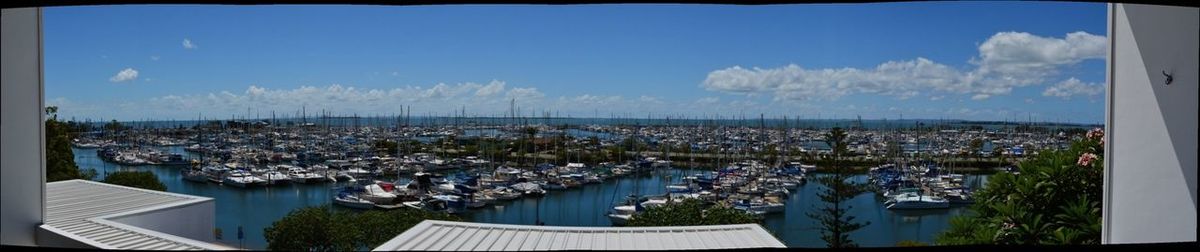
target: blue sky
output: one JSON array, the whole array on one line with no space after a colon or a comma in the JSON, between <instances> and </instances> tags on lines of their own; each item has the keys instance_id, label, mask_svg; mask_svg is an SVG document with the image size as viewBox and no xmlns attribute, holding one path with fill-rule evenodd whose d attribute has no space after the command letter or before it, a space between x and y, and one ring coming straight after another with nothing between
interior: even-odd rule
<instances>
[{"instance_id":1,"label":"blue sky","mask_svg":"<svg viewBox=\"0 0 1200 252\"><path fill-rule=\"evenodd\" d=\"M298 5L268 6L131 5L46 8L43 12L46 104L60 106L61 117L131 120L209 117L226 118L234 114L294 113L302 106L313 112L324 109L343 114L391 114L402 105L413 107L413 114L446 114L465 106L469 115L499 115L506 112L513 98L524 111L545 111L579 117L615 113L633 116L765 114L776 117L829 118L949 118L979 120L1039 120L1102 123L1105 43L1105 4L1099 3L942 2L932 3L822 4L752 6L706 5L597 5L551 6L519 5L376 6Z\"/></svg>"}]
</instances>

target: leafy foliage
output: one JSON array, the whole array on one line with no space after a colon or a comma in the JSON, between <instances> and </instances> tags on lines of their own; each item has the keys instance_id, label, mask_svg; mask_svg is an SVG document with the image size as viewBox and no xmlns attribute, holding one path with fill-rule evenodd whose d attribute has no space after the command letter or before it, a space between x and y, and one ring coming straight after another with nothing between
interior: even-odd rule
<instances>
[{"instance_id":1,"label":"leafy foliage","mask_svg":"<svg viewBox=\"0 0 1200 252\"><path fill-rule=\"evenodd\" d=\"M110 184L160 191L166 191L167 187L151 172L147 171L119 171L106 175L102 182Z\"/></svg>"},{"instance_id":2,"label":"leafy foliage","mask_svg":"<svg viewBox=\"0 0 1200 252\"><path fill-rule=\"evenodd\" d=\"M913 247L928 246L929 244L923 242L908 240L901 240L903 241L899 241L896 245L898 247Z\"/></svg>"},{"instance_id":3,"label":"leafy foliage","mask_svg":"<svg viewBox=\"0 0 1200 252\"><path fill-rule=\"evenodd\" d=\"M264 229L264 235L268 243L268 250L305 251L337 251L364 250L376 247L391 239L425 219L458 221L458 217L445 214L405 208L385 211L371 210L360 212L334 210L330 205L300 208L292 211L286 216Z\"/></svg>"},{"instance_id":4,"label":"leafy foliage","mask_svg":"<svg viewBox=\"0 0 1200 252\"><path fill-rule=\"evenodd\" d=\"M1103 176L1103 150L1102 133L1098 129L1089 133L1087 137L1074 141L1070 147L1064 150L1053 150L1041 151L1038 155L1019 164L1020 174L1001 173L992 176L986 186L975 194L976 203L971 209L971 214L952 218L950 227L936 238L938 244L954 245L969 244L1098 244L1100 239L1100 218Z\"/></svg>"},{"instance_id":5,"label":"leafy foliage","mask_svg":"<svg viewBox=\"0 0 1200 252\"><path fill-rule=\"evenodd\" d=\"M75 133L71 131L76 127L58 120L56 115L57 107L51 106L46 108L46 115L49 117L45 122L46 166L46 181L50 182L75 179L80 179L91 180L95 175L95 170L83 171L80 170L74 160L74 155L70 145Z\"/></svg>"},{"instance_id":6,"label":"leafy foliage","mask_svg":"<svg viewBox=\"0 0 1200 252\"><path fill-rule=\"evenodd\" d=\"M632 217L628 222L626 226L682 226L705 225L718 225L735 224L756 223L759 221L750 214L735 209L718 206L707 206L701 201L693 199L687 199L682 201L669 203L659 207L649 209Z\"/></svg>"},{"instance_id":7,"label":"leafy foliage","mask_svg":"<svg viewBox=\"0 0 1200 252\"><path fill-rule=\"evenodd\" d=\"M832 173L828 176L823 176L815 179L824 187L817 195L826 205L806 214L819 222L822 231L821 238L827 242L827 246L833 248L854 247L858 246L849 238L849 233L870 224L869 222L861 223L855 222L855 217L846 215L851 206L842 203L866 191L866 184L849 181L852 172L841 164L841 157L847 153L846 134L841 128L833 128L826 136L826 141L833 150L829 158L833 164L831 168Z\"/></svg>"}]
</instances>

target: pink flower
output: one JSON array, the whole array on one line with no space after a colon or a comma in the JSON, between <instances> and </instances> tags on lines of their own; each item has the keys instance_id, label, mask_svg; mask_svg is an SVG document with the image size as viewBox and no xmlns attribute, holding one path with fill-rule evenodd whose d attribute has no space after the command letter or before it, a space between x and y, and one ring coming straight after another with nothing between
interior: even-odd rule
<instances>
[{"instance_id":1,"label":"pink flower","mask_svg":"<svg viewBox=\"0 0 1200 252\"><path fill-rule=\"evenodd\" d=\"M1082 166L1090 166L1091 164L1097 157L1095 154L1089 153L1083 153L1079 158L1077 162L1077 165Z\"/></svg>"},{"instance_id":2,"label":"pink flower","mask_svg":"<svg viewBox=\"0 0 1200 252\"><path fill-rule=\"evenodd\" d=\"M1091 130L1090 130L1086 133L1086 137L1090 139L1103 138L1104 134L1103 129L1099 128L1095 128Z\"/></svg>"}]
</instances>

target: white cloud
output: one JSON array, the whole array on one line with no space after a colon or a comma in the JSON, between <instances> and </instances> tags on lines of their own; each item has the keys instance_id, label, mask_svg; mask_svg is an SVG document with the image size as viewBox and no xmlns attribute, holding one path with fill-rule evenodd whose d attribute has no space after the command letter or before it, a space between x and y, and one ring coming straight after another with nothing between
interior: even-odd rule
<instances>
[{"instance_id":1,"label":"white cloud","mask_svg":"<svg viewBox=\"0 0 1200 252\"><path fill-rule=\"evenodd\" d=\"M1023 32L1001 32L994 35L979 46L979 59L973 61L980 66L980 71L986 73L993 73L1005 78L1010 78L1020 81L1039 81L1042 77L1055 73L1058 66L1074 64L1087 59L1104 59L1107 47L1107 39L1102 36L1094 35L1081 31L1067 34L1063 39L1048 37L1042 37Z\"/></svg>"},{"instance_id":2,"label":"white cloud","mask_svg":"<svg viewBox=\"0 0 1200 252\"><path fill-rule=\"evenodd\" d=\"M514 99L523 101L543 98L545 95L537 90L536 88L512 88L506 93L505 98L508 99Z\"/></svg>"},{"instance_id":3,"label":"white cloud","mask_svg":"<svg viewBox=\"0 0 1200 252\"><path fill-rule=\"evenodd\" d=\"M946 96L930 96L930 101L937 101L942 99Z\"/></svg>"},{"instance_id":4,"label":"white cloud","mask_svg":"<svg viewBox=\"0 0 1200 252\"><path fill-rule=\"evenodd\" d=\"M481 87L475 92L475 96L491 96L499 93L505 89L506 83L502 81L492 80L489 84Z\"/></svg>"},{"instance_id":5,"label":"white cloud","mask_svg":"<svg viewBox=\"0 0 1200 252\"><path fill-rule=\"evenodd\" d=\"M1081 32L1068 33L1064 38L1043 37L1019 32L1002 32L994 35L978 47L979 57L969 62L976 67L970 70L961 70L920 57L912 60L884 62L872 69L843 68L806 69L794 64L776 68L745 68L735 66L710 72L701 85L706 90L745 95L772 93L776 100L835 100L843 96L853 94L875 94L907 99L918 95L922 92L973 94L976 99L985 99L994 95L1008 95L1013 88L1041 84L1045 78L1057 74L1058 67L1076 64L1084 60L1103 58L1107 43L1104 37Z\"/></svg>"},{"instance_id":6,"label":"white cloud","mask_svg":"<svg viewBox=\"0 0 1200 252\"><path fill-rule=\"evenodd\" d=\"M1044 96L1049 96L1060 97L1068 100L1071 96L1078 95L1094 96L1102 94L1105 90L1103 84L1093 83L1085 83L1075 78L1069 78L1045 89L1042 94Z\"/></svg>"},{"instance_id":7,"label":"white cloud","mask_svg":"<svg viewBox=\"0 0 1200 252\"><path fill-rule=\"evenodd\" d=\"M154 56L150 56L150 59L154 61L158 61L160 58L160 57L156 55Z\"/></svg>"},{"instance_id":8,"label":"white cloud","mask_svg":"<svg viewBox=\"0 0 1200 252\"><path fill-rule=\"evenodd\" d=\"M1025 101L1024 102L1028 104L1033 104L1036 102L1031 98L1027 98L1023 100Z\"/></svg>"},{"instance_id":9,"label":"white cloud","mask_svg":"<svg viewBox=\"0 0 1200 252\"><path fill-rule=\"evenodd\" d=\"M123 82L133 80L138 77L138 71L131 68L126 68L110 78L110 82Z\"/></svg>"},{"instance_id":10,"label":"white cloud","mask_svg":"<svg viewBox=\"0 0 1200 252\"><path fill-rule=\"evenodd\" d=\"M990 95L986 94L977 94L973 96L970 98L973 100L984 100L990 98Z\"/></svg>"},{"instance_id":11,"label":"white cloud","mask_svg":"<svg viewBox=\"0 0 1200 252\"><path fill-rule=\"evenodd\" d=\"M185 38L182 43L183 47L186 49L193 49L197 48L197 45L196 45L188 39L186 38Z\"/></svg>"}]
</instances>

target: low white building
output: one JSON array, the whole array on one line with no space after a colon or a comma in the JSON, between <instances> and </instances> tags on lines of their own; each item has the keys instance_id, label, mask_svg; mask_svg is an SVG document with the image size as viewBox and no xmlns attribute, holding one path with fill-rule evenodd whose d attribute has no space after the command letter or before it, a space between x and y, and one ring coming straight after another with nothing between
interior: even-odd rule
<instances>
[{"instance_id":1,"label":"low white building","mask_svg":"<svg viewBox=\"0 0 1200 252\"><path fill-rule=\"evenodd\" d=\"M233 248L213 243L215 201L210 198L120 186L79 179L46 183L45 222L38 227L36 239L39 246L96 249L167 250L228 250Z\"/></svg>"},{"instance_id":2,"label":"low white building","mask_svg":"<svg viewBox=\"0 0 1200 252\"><path fill-rule=\"evenodd\" d=\"M659 227L592 227L538 226L480 223L425 220L373 250L379 251L418 250L462 251L466 250L485 251L575 250L672 250L719 249L785 248L785 245L757 224Z\"/></svg>"}]
</instances>

